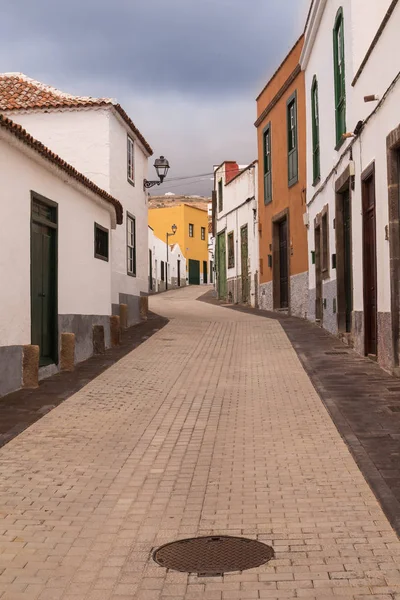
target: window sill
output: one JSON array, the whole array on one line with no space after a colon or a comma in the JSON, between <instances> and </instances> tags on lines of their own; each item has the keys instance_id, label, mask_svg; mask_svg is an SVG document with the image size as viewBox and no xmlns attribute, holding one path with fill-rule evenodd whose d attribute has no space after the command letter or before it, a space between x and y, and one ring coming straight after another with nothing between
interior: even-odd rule
<instances>
[{"instance_id":1,"label":"window sill","mask_svg":"<svg viewBox=\"0 0 400 600\"><path fill-rule=\"evenodd\" d=\"M127 181L131 186L135 187L135 181L130 179L131 178L127 177Z\"/></svg>"},{"instance_id":2,"label":"window sill","mask_svg":"<svg viewBox=\"0 0 400 600\"><path fill-rule=\"evenodd\" d=\"M335 147L335 151L339 151L341 147L345 144L346 139L344 138L340 138L342 139L338 142L337 143Z\"/></svg>"},{"instance_id":3,"label":"window sill","mask_svg":"<svg viewBox=\"0 0 400 600\"><path fill-rule=\"evenodd\" d=\"M102 260L106 262L110 261L109 260L109 258L98 254L96 254L93 256L97 259Z\"/></svg>"},{"instance_id":4,"label":"window sill","mask_svg":"<svg viewBox=\"0 0 400 600\"><path fill-rule=\"evenodd\" d=\"M321 182L321 176L319 176L313 181L312 186L315 187Z\"/></svg>"},{"instance_id":5,"label":"window sill","mask_svg":"<svg viewBox=\"0 0 400 600\"><path fill-rule=\"evenodd\" d=\"M288 188L291 188L298 183L298 176L294 181L294 179L288 182Z\"/></svg>"},{"instance_id":6,"label":"window sill","mask_svg":"<svg viewBox=\"0 0 400 600\"><path fill-rule=\"evenodd\" d=\"M127 272L127 276L136 278L136 273L133 273Z\"/></svg>"}]
</instances>

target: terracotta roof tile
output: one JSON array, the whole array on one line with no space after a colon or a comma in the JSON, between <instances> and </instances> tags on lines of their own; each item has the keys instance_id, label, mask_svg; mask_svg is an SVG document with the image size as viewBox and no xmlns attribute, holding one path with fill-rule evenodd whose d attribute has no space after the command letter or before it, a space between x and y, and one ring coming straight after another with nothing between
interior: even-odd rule
<instances>
[{"instance_id":1,"label":"terracotta roof tile","mask_svg":"<svg viewBox=\"0 0 400 600\"><path fill-rule=\"evenodd\" d=\"M121 106L114 100L110 98L98 98L75 96L65 93L55 88L29 78L21 73L4 73L0 75L0 111L27 110L34 110L50 108L59 109L71 108L74 109L107 106L112 106L119 114L141 142L149 154L153 154L152 149L148 143Z\"/></svg>"},{"instance_id":2,"label":"terracotta roof tile","mask_svg":"<svg viewBox=\"0 0 400 600\"><path fill-rule=\"evenodd\" d=\"M121 203L107 192L103 190L65 161L40 142L27 133L25 129L0 113L0 128L7 130L11 133L18 139L49 161L90 190L114 206L116 213L116 219L118 224L123 224L123 209Z\"/></svg>"}]
</instances>

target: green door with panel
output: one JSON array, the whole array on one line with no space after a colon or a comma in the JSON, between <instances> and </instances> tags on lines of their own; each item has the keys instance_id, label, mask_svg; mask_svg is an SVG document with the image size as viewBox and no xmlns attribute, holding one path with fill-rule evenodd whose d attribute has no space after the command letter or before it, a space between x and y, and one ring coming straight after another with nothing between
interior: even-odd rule
<instances>
[{"instance_id":1,"label":"green door with panel","mask_svg":"<svg viewBox=\"0 0 400 600\"><path fill-rule=\"evenodd\" d=\"M218 234L217 242L218 248L217 247L218 264L217 268L218 278L218 297L222 299L226 298L227 294L227 280L226 257L226 239L225 232L221 232L223 233Z\"/></svg>"},{"instance_id":2,"label":"green door with panel","mask_svg":"<svg viewBox=\"0 0 400 600\"><path fill-rule=\"evenodd\" d=\"M35 200L32 203L31 245L31 343L40 347L40 365L42 366L57 362L57 253L56 249L57 239L56 209Z\"/></svg>"}]
</instances>

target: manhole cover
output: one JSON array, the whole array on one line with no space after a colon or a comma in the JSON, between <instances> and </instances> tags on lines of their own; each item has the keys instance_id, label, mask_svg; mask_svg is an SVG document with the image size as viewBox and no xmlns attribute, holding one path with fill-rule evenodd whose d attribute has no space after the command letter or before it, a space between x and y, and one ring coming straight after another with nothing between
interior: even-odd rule
<instances>
[{"instance_id":1,"label":"manhole cover","mask_svg":"<svg viewBox=\"0 0 400 600\"><path fill-rule=\"evenodd\" d=\"M242 571L260 566L271 560L274 556L274 552L271 547L255 540L226 536L208 536L177 541L164 545L154 552L153 559L163 567L182 572L196 573L200 576L217 576L227 572Z\"/></svg>"}]
</instances>

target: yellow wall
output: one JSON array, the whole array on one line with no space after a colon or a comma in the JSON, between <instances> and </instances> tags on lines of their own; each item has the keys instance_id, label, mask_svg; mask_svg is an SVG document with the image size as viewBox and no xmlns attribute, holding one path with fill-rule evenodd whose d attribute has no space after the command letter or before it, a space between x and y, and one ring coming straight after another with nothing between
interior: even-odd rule
<instances>
[{"instance_id":1,"label":"yellow wall","mask_svg":"<svg viewBox=\"0 0 400 600\"><path fill-rule=\"evenodd\" d=\"M169 237L169 243L172 244L178 243L187 261L187 270L189 259L200 261L200 273L203 274L203 263L208 261L208 212L183 204L175 207L159 208L149 209L148 214L149 225L153 228L155 236L166 242L166 233L171 231L172 224L175 224L178 228L175 236ZM189 224L194 224L194 237L189 237ZM201 240L201 227L205 227L205 240Z\"/></svg>"}]
</instances>

